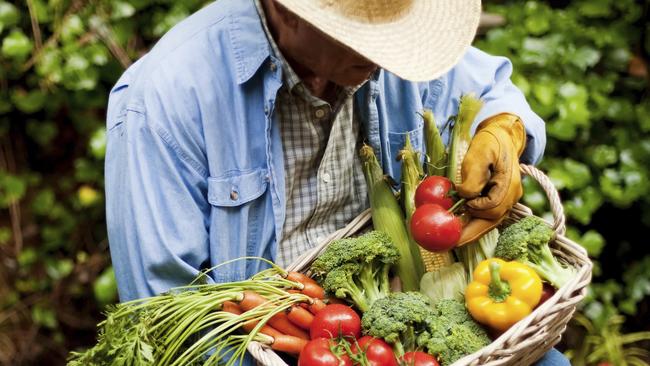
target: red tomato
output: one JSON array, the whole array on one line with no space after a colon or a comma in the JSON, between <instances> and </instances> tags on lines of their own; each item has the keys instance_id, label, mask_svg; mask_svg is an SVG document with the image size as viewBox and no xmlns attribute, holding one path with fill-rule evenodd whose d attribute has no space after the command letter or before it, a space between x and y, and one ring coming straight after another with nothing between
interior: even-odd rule
<instances>
[{"instance_id":1,"label":"red tomato","mask_svg":"<svg viewBox=\"0 0 650 366\"><path fill-rule=\"evenodd\" d=\"M554 295L556 291L554 287L548 283L544 282L543 284L543 288L542 295L539 302L536 307L538 307L541 305Z\"/></svg>"},{"instance_id":2,"label":"red tomato","mask_svg":"<svg viewBox=\"0 0 650 366\"><path fill-rule=\"evenodd\" d=\"M407 366L439 366L439 364L435 357L423 352L406 352L402 358L403 364Z\"/></svg>"},{"instance_id":3,"label":"red tomato","mask_svg":"<svg viewBox=\"0 0 650 366\"><path fill-rule=\"evenodd\" d=\"M357 343L362 352L366 357L368 362L367 366L399 366L391 346L384 341L380 339L369 336L365 336L357 340ZM356 354L357 352L357 345L355 344L352 348L352 352Z\"/></svg>"},{"instance_id":4,"label":"red tomato","mask_svg":"<svg viewBox=\"0 0 650 366\"><path fill-rule=\"evenodd\" d=\"M361 320L358 314L347 305L339 304L330 304L316 314L310 328L310 335L312 339L319 338L335 338L340 335L347 337L358 338L361 331Z\"/></svg>"},{"instance_id":5,"label":"red tomato","mask_svg":"<svg viewBox=\"0 0 650 366\"><path fill-rule=\"evenodd\" d=\"M415 196L415 204L417 208L424 204L438 204L446 209L450 209L453 205L453 201L451 197L449 197L449 192L452 188L452 183L448 178L441 176L429 176L420 183L416 189Z\"/></svg>"},{"instance_id":6,"label":"red tomato","mask_svg":"<svg viewBox=\"0 0 650 366\"><path fill-rule=\"evenodd\" d=\"M441 206L436 204L424 204L416 209L412 217L410 227L411 233L415 241L424 248L430 251L445 251L454 248L460 239L462 230L462 222L458 217Z\"/></svg>"},{"instance_id":7,"label":"red tomato","mask_svg":"<svg viewBox=\"0 0 650 366\"><path fill-rule=\"evenodd\" d=\"M352 361L346 353L344 347L338 347L336 339L322 338L317 338L310 341L302 350L299 357L298 366L352 366Z\"/></svg>"}]
</instances>

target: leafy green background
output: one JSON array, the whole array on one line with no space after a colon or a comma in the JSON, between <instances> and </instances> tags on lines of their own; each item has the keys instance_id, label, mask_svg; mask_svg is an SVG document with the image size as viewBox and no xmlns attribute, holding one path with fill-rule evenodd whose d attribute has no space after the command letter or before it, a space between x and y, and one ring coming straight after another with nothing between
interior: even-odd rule
<instances>
[{"instance_id":1,"label":"leafy green background","mask_svg":"<svg viewBox=\"0 0 650 366\"><path fill-rule=\"evenodd\" d=\"M92 344L103 307L116 301L116 287L108 253L104 219L103 160L105 149L104 117L108 91L128 64L142 56L161 34L209 1L199 0L34 0L12 1L0 0L0 337L0 364L63 364L68 351ZM589 352L571 340L586 334L600 337L614 326L607 320L619 314L625 316L622 332L650 331L650 250L646 248L650 224L650 104L648 66L650 43L649 0L524 1L487 1L486 10L503 16L508 22L483 34L475 44L488 52L509 57L515 65L514 81L525 93L534 110L547 121L548 147L542 166L560 191L569 223L569 236L584 246L595 260L594 282L580 311L591 326L572 324L562 345L579 365ZM527 180L525 202L539 214L548 216L548 203L540 188ZM613 361L607 354L592 361Z\"/></svg>"}]
</instances>

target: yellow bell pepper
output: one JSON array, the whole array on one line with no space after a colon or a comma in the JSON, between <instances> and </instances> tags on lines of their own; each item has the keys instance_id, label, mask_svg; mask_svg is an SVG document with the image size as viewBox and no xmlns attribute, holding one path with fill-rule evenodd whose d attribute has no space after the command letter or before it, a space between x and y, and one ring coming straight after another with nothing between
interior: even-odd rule
<instances>
[{"instance_id":1,"label":"yellow bell pepper","mask_svg":"<svg viewBox=\"0 0 650 366\"><path fill-rule=\"evenodd\" d=\"M495 258L491 258L483 261L477 266L473 274L473 281L466 287L465 298L468 310L477 321L498 331L505 331L518 321L530 314L541 298L543 286L540 278L535 271L526 265L515 261L508 262Z\"/></svg>"}]
</instances>

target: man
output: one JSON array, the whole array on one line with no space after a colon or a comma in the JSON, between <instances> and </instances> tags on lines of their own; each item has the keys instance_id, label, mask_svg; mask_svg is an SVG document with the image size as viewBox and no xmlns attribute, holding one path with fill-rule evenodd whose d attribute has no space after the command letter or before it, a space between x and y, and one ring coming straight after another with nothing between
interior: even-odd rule
<instances>
[{"instance_id":1,"label":"man","mask_svg":"<svg viewBox=\"0 0 650 366\"><path fill-rule=\"evenodd\" d=\"M480 16L480 0L437 1L429 0L218 0L176 26L148 54L127 70L111 92L107 119L108 139L106 162L107 219L110 245L121 301L153 295L189 282L202 270L241 256L261 256L285 266L368 207L365 184L356 152L363 141L374 147L386 173L399 178L399 164L394 157L408 134L417 148L423 148L422 123L415 114L425 108L432 109L439 124L456 112L461 94L474 92L486 102L475 123L476 136L463 166L463 185L457 188L469 201L476 225L465 237L470 239L496 224L521 195L517 158L532 164L541 158L545 143L544 123L531 111L520 92L510 82L511 65L507 60L490 56L470 47ZM238 281L258 272L264 265L257 261L238 261L210 272L211 281Z\"/></svg>"}]
</instances>

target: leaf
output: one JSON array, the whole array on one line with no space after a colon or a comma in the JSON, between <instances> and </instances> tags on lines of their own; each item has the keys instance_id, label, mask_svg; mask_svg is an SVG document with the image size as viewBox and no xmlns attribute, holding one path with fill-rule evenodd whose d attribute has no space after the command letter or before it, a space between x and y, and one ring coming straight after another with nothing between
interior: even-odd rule
<instances>
[{"instance_id":1,"label":"leaf","mask_svg":"<svg viewBox=\"0 0 650 366\"><path fill-rule=\"evenodd\" d=\"M640 126L642 132L650 132L650 100L645 100L638 104L635 108L639 126Z\"/></svg>"},{"instance_id":2,"label":"leaf","mask_svg":"<svg viewBox=\"0 0 650 366\"><path fill-rule=\"evenodd\" d=\"M31 114L36 112L42 109L47 99L45 93L40 90L34 90L27 92L21 89L18 89L13 92L12 96L12 100L16 107L23 112L27 114Z\"/></svg>"},{"instance_id":3,"label":"leaf","mask_svg":"<svg viewBox=\"0 0 650 366\"><path fill-rule=\"evenodd\" d=\"M2 205L7 206L11 203L18 200L22 199L26 191L27 187L27 183L25 179L18 176L13 175L6 173L0 172L0 192L2 193L0 196Z\"/></svg>"},{"instance_id":4,"label":"leaf","mask_svg":"<svg viewBox=\"0 0 650 366\"><path fill-rule=\"evenodd\" d=\"M557 87L551 81L547 80L547 81L535 83L533 86L533 95L544 105L549 106L553 104L555 100L555 96L557 92Z\"/></svg>"},{"instance_id":5,"label":"leaf","mask_svg":"<svg viewBox=\"0 0 650 366\"><path fill-rule=\"evenodd\" d=\"M61 280L70 274L74 268L74 262L69 259L60 259L58 260L51 260L46 262L46 272L51 279L55 281Z\"/></svg>"},{"instance_id":6,"label":"leaf","mask_svg":"<svg viewBox=\"0 0 650 366\"><path fill-rule=\"evenodd\" d=\"M548 31L550 27L551 14L548 7L544 4L534 1L529 1L525 3L525 9L526 17L524 23L526 30L533 35L540 35Z\"/></svg>"},{"instance_id":7,"label":"leaf","mask_svg":"<svg viewBox=\"0 0 650 366\"><path fill-rule=\"evenodd\" d=\"M135 12L135 8L129 3L124 1L113 1L112 5L113 9L111 16L112 19L119 19L128 18L132 16Z\"/></svg>"},{"instance_id":8,"label":"leaf","mask_svg":"<svg viewBox=\"0 0 650 366\"><path fill-rule=\"evenodd\" d=\"M611 1L607 0L602 0L598 1L582 1L578 7L580 14L585 16L594 18L601 17L607 17L614 13L611 8Z\"/></svg>"},{"instance_id":9,"label":"leaf","mask_svg":"<svg viewBox=\"0 0 650 366\"><path fill-rule=\"evenodd\" d=\"M52 141L58 134L58 130L57 126L54 122L46 121L28 120L26 128L27 134L35 141L40 145L47 148Z\"/></svg>"},{"instance_id":10,"label":"leaf","mask_svg":"<svg viewBox=\"0 0 650 366\"><path fill-rule=\"evenodd\" d=\"M582 46L575 50L572 55L571 60L572 64L573 64L581 70L584 71L589 67L591 67L597 64L601 57L601 53L594 48L586 46Z\"/></svg>"},{"instance_id":11,"label":"leaf","mask_svg":"<svg viewBox=\"0 0 650 366\"><path fill-rule=\"evenodd\" d=\"M37 305L32 308L32 320L37 324L47 328L53 329L57 327L58 323L56 316L53 310L49 308L46 308L40 305Z\"/></svg>"},{"instance_id":12,"label":"leaf","mask_svg":"<svg viewBox=\"0 0 650 366\"><path fill-rule=\"evenodd\" d=\"M610 98L610 102L608 107L606 111L606 115L610 120L618 122L634 122L636 119L636 114L635 107L629 100L621 98Z\"/></svg>"},{"instance_id":13,"label":"leaf","mask_svg":"<svg viewBox=\"0 0 650 366\"><path fill-rule=\"evenodd\" d=\"M106 149L106 129L103 127L94 132L91 136L89 146L90 146L90 150L93 156L98 159L103 159L105 155Z\"/></svg>"},{"instance_id":14,"label":"leaf","mask_svg":"<svg viewBox=\"0 0 650 366\"><path fill-rule=\"evenodd\" d=\"M33 200L31 204L32 210L35 214L42 215L47 215L52 208L55 202L55 196L53 190L49 188L45 188L37 193Z\"/></svg>"},{"instance_id":15,"label":"leaf","mask_svg":"<svg viewBox=\"0 0 650 366\"><path fill-rule=\"evenodd\" d=\"M524 189L524 194L523 199L525 204L536 212L540 212L545 209L548 201L546 196L543 192L539 186L534 180L529 177L525 177L522 182Z\"/></svg>"},{"instance_id":16,"label":"leaf","mask_svg":"<svg viewBox=\"0 0 650 366\"><path fill-rule=\"evenodd\" d=\"M594 230L589 230L581 237L580 243L587 251L590 256L594 257L598 257L602 250L605 245L605 240L602 235Z\"/></svg>"},{"instance_id":17,"label":"leaf","mask_svg":"<svg viewBox=\"0 0 650 366\"><path fill-rule=\"evenodd\" d=\"M11 228L2 226L4 227L0 227L0 246L8 244L11 240L13 236L13 234Z\"/></svg>"},{"instance_id":18,"label":"leaf","mask_svg":"<svg viewBox=\"0 0 650 366\"><path fill-rule=\"evenodd\" d=\"M23 60L30 54L33 48L33 44L31 40L20 30L13 30L9 35L4 38L2 45L2 54L7 57L11 59Z\"/></svg>"},{"instance_id":19,"label":"leaf","mask_svg":"<svg viewBox=\"0 0 650 366\"><path fill-rule=\"evenodd\" d=\"M559 140L566 141L570 141L575 139L577 132L576 125L568 121L555 120L546 124L547 133L551 136Z\"/></svg>"},{"instance_id":20,"label":"leaf","mask_svg":"<svg viewBox=\"0 0 650 366\"><path fill-rule=\"evenodd\" d=\"M61 55L59 50L53 47L47 47L42 51L41 55L37 61L36 68L39 75L46 78L53 83L57 83L61 82L62 78L62 60Z\"/></svg>"},{"instance_id":21,"label":"leaf","mask_svg":"<svg viewBox=\"0 0 650 366\"><path fill-rule=\"evenodd\" d=\"M78 190L78 198L82 206L87 207L92 206L100 200L101 196L99 192L93 188L87 185L82 185Z\"/></svg>"},{"instance_id":22,"label":"leaf","mask_svg":"<svg viewBox=\"0 0 650 366\"><path fill-rule=\"evenodd\" d=\"M79 35L81 35L84 31L84 25L82 20L77 14L73 14L66 19L63 24L61 30L61 35L62 39L70 41L75 39Z\"/></svg>"},{"instance_id":23,"label":"leaf","mask_svg":"<svg viewBox=\"0 0 650 366\"><path fill-rule=\"evenodd\" d=\"M530 84L526 78L526 77L521 74L515 72L511 78L513 83L527 96L530 92L531 88Z\"/></svg>"},{"instance_id":24,"label":"leaf","mask_svg":"<svg viewBox=\"0 0 650 366\"><path fill-rule=\"evenodd\" d=\"M616 148L612 146L606 145L598 145L590 149L591 150L588 156L590 157L592 163L596 166L602 168L613 164L618 161L618 152Z\"/></svg>"},{"instance_id":25,"label":"leaf","mask_svg":"<svg viewBox=\"0 0 650 366\"><path fill-rule=\"evenodd\" d=\"M564 205L567 216L572 217L582 224L587 225L591 222L592 215L600 208L603 202L602 194L595 188L590 186L575 193L575 196L569 199L565 199Z\"/></svg>"},{"instance_id":26,"label":"leaf","mask_svg":"<svg viewBox=\"0 0 650 366\"><path fill-rule=\"evenodd\" d=\"M32 248L26 248L22 250L18 256L17 260L19 265L24 268L28 268L34 264L38 261L38 253Z\"/></svg>"},{"instance_id":27,"label":"leaf","mask_svg":"<svg viewBox=\"0 0 650 366\"><path fill-rule=\"evenodd\" d=\"M586 89L583 85L578 85L572 82L568 82L559 87L559 94L563 97L559 105L559 120L565 123L570 123L579 126L587 126L589 122L590 112L587 105L588 99L588 94Z\"/></svg>"},{"instance_id":28,"label":"leaf","mask_svg":"<svg viewBox=\"0 0 650 366\"><path fill-rule=\"evenodd\" d=\"M557 165L550 169L548 175L554 184L558 189L567 188L572 190L583 189L592 179L592 175L587 165L568 158L563 160L561 165Z\"/></svg>"},{"instance_id":29,"label":"leaf","mask_svg":"<svg viewBox=\"0 0 650 366\"><path fill-rule=\"evenodd\" d=\"M93 291L95 298L99 303L104 305L112 303L117 300L117 286L114 271L112 266L104 270L95 280L93 284Z\"/></svg>"},{"instance_id":30,"label":"leaf","mask_svg":"<svg viewBox=\"0 0 650 366\"><path fill-rule=\"evenodd\" d=\"M0 34L4 28L8 28L15 25L19 23L20 19L20 13L16 7L12 4L8 2L4 1L0 1Z\"/></svg>"}]
</instances>

